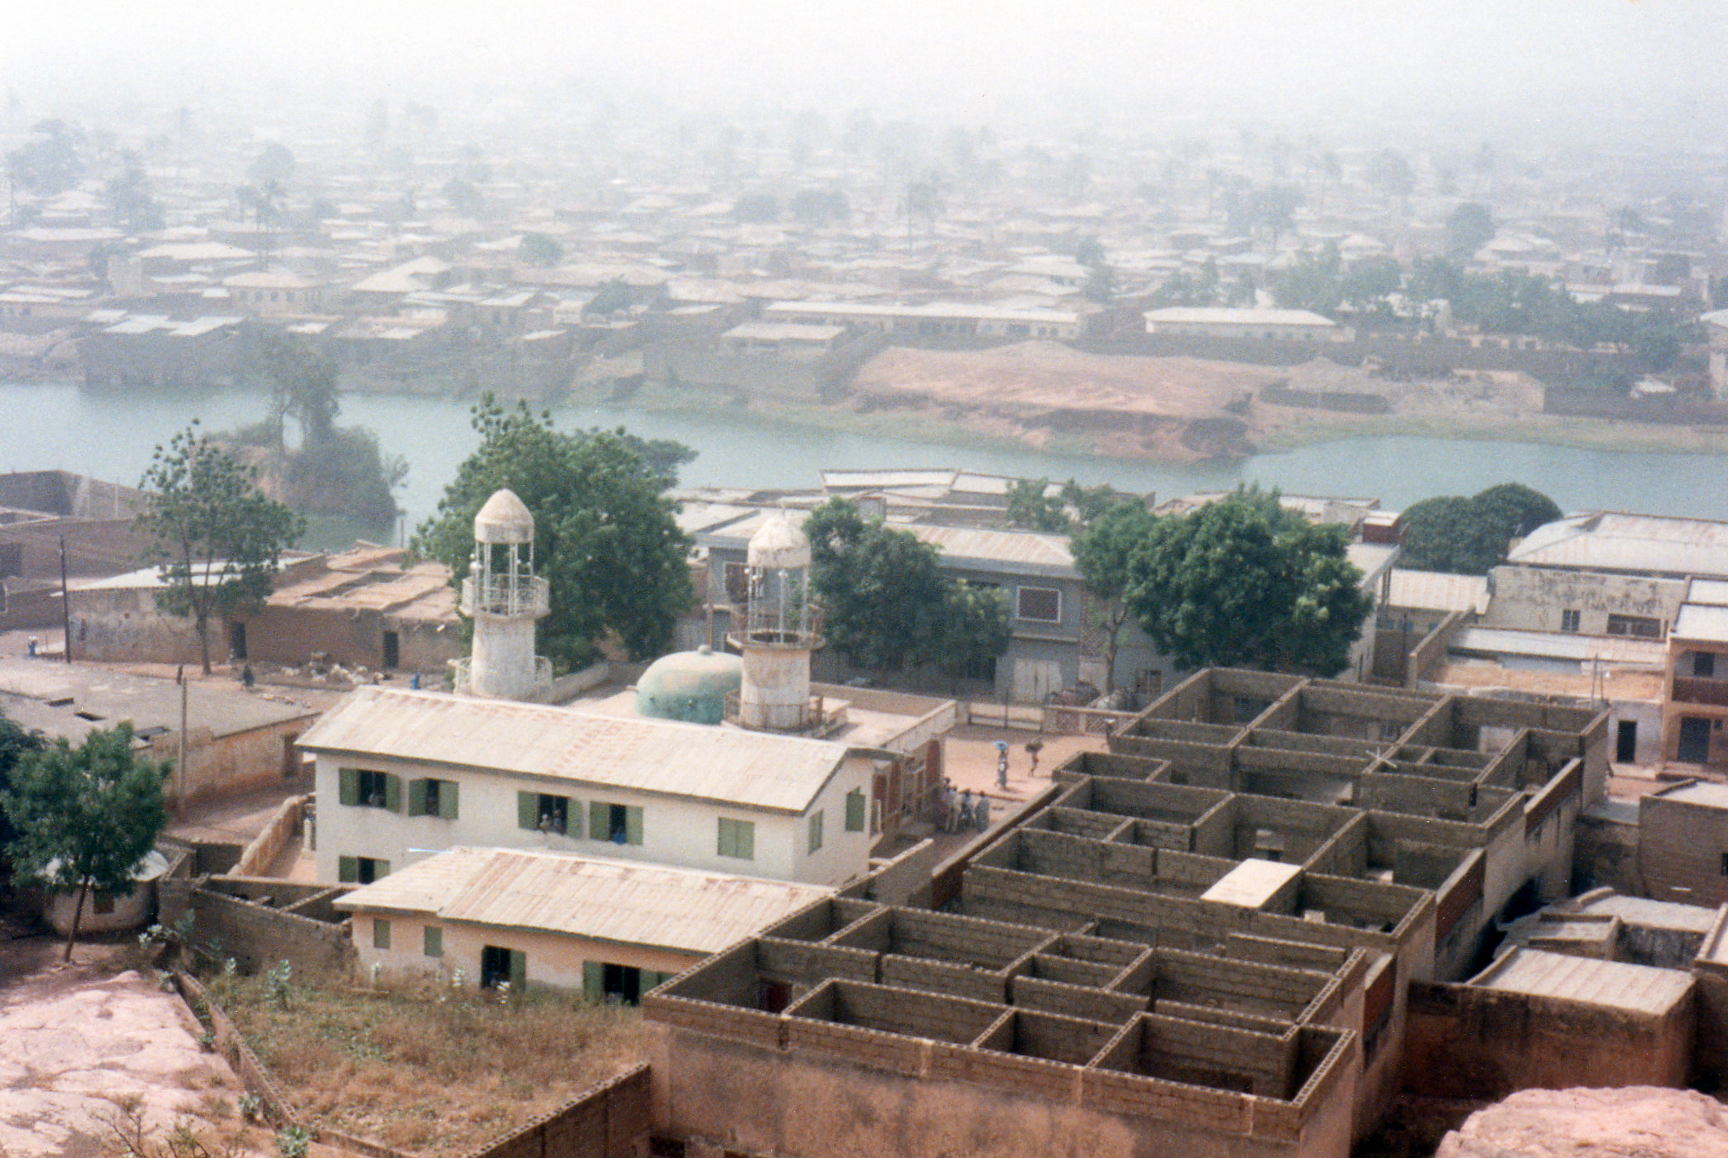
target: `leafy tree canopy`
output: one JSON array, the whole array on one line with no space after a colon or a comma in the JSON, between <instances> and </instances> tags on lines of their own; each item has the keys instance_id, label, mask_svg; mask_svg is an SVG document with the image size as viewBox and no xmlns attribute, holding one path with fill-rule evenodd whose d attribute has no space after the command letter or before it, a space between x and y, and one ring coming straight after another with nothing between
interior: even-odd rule
<instances>
[{"instance_id":1,"label":"leafy tree canopy","mask_svg":"<svg viewBox=\"0 0 1728 1158\"><path fill-rule=\"evenodd\" d=\"M1508 483L1489 488L1472 497L1444 496L1427 499L1412 505L1402 514L1403 544L1400 564L1411 569L1482 575L1504 559L1510 541L1562 516L1562 512L1549 497L1522 484Z\"/></svg>"},{"instance_id":2,"label":"leafy tree canopy","mask_svg":"<svg viewBox=\"0 0 1728 1158\"><path fill-rule=\"evenodd\" d=\"M1225 664L1332 676L1344 668L1371 603L1358 586L1362 574L1347 560L1345 531L1339 526L1318 526L1280 508L1276 495L1244 490L1183 516L1156 519L1131 562L1132 576L1126 596L1128 606L1156 646L1187 668Z\"/></svg>"},{"instance_id":3,"label":"leafy tree canopy","mask_svg":"<svg viewBox=\"0 0 1728 1158\"><path fill-rule=\"evenodd\" d=\"M248 169L248 176L252 184L259 186L274 185L279 187L287 185L293 176L297 163L293 152L279 142L267 143Z\"/></svg>"},{"instance_id":4,"label":"leafy tree canopy","mask_svg":"<svg viewBox=\"0 0 1728 1158\"><path fill-rule=\"evenodd\" d=\"M48 119L35 124L26 143L8 153L6 159L10 179L21 188L39 196L50 196L72 188L84 173L85 163L81 152L86 142L84 131L77 125L60 119Z\"/></svg>"},{"instance_id":5,"label":"leafy tree canopy","mask_svg":"<svg viewBox=\"0 0 1728 1158\"><path fill-rule=\"evenodd\" d=\"M1494 238L1497 229L1492 212L1487 206L1476 202L1462 202L1448 216L1446 227L1448 255L1457 260L1467 260L1478 250Z\"/></svg>"},{"instance_id":6,"label":"leafy tree canopy","mask_svg":"<svg viewBox=\"0 0 1728 1158\"><path fill-rule=\"evenodd\" d=\"M473 547L473 519L484 502L501 487L514 490L535 517L535 564L552 588L551 614L541 622L541 649L562 669L576 668L597 657L601 640L612 634L634 658L655 655L669 647L675 622L693 597L684 556L689 543L675 522L675 504L661 493L675 482L676 467L694 455L676 443L643 441L620 430L557 431L548 413L534 414L524 402L509 410L488 393L473 410L473 425L482 438L479 447L462 463L432 517L416 530L413 548L452 567L457 584L467 575Z\"/></svg>"},{"instance_id":7,"label":"leafy tree canopy","mask_svg":"<svg viewBox=\"0 0 1728 1158\"><path fill-rule=\"evenodd\" d=\"M1089 603L1094 626L1105 632L1106 694L1114 690L1114 672L1121 632L1131 616L1124 597L1135 579L1134 560L1138 551L1150 539L1155 518L1140 502L1118 500L1087 519L1070 541L1075 564L1094 599Z\"/></svg>"},{"instance_id":8,"label":"leafy tree canopy","mask_svg":"<svg viewBox=\"0 0 1728 1158\"><path fill-rule=\"evenodd\" d=\"M211 672L209 619L259 609L269 593L281 556L304 532L304 522L296 513L258 491L254 471L200 434L195 422L172 437L166 446L158 445L139 486L147 495L137 526L152 539L151 557L155 559L163 586L156 596L158 606L168 614L192 617L199 638L203 671Z\"/></svg>"},{"instance_id":9,"label":"leafy tree canopy","mask_svg":"<svg viewBox=\"0 0 1728 1158\"><path fill-rule=\"evenodd\" d=\"M531 231L523 234L519 243L519 254L524 261L536 266L545 267L557 266L565 254L562 244L545 233Z\"/></svg>"},{"instance_id":10,"label":"leafy tree canopy","mask_svg":"<svg viewBox=\"0 0 1728 1158\"><path fill-rule=\"evenodd\" d=\"M1050 533L1066 532L1070 526L1063 498L1059 492L1053 492L1048 478L1021 478L1013 481L1008 487L1006 517L1010 526L1021 529Z\"/></svg>"},{"instance_id":11,"label":"leafy tree canopy","mask_svg":"<svg viewBox=\"0 0 1728 1158\"><path fill-rule=\"evenodd\" d=\"M65 950L69 961L86 897L92 888L121 894L132 888L132 874L153 845L166 820L162 785L170 765L142 758L134 751L132 725L123 723L113 730L95 730L75 749L64 738L47 747L25 752L11 770L11 787L0 795L0 806L15 831L9 849L18 878L78 892L77 907Z\"/></svg>"},{"instance_id":12,"label":"leafy tree canopy","mask_svg":"<svg viewBox=\"0 0 1728 1158\"><path fill-rule=\"evenodd\" d=\"M824 605L827 640L856 665L881 674L917 667L931 658L946 600L945 580L939 571L938 550L906 531L887 528L881 522L866 519L852 503L836 497L814 511L803 527L812 551L812 583Z\"/></svg>"},{"instance_id":13,"label":"leafy tree canopy","mask_svg":"<svg viewBox=\"0 0 1728 1158\"><path fill-rule=\"evenodd\" d=\"M778 220L780 215L778 200L771 193L745 193L735 201L732 213L734 220L743 223L770 223Z\"/></svg>"},{"instance_id":14,"label":"leafy tree canopy","mask_svg":"<svg viewBox=\"0 0 1728 1158\"><path fill-rule=\"evenodd\" d=\"M949 580L945 584L940 626L935 651L937 667L955 681L984 671L988 663L1006 651L1011 639L1011 621L1006 593L999 587L960 580Z\"/></svg>"},{"instance_id":15,"label":"leafy tree canopy","mask_svg":"<svg viewBox=\"0 0 1728 1158\"><path fill-rule=\"evenodd\" d=\"M598 287L594 297L583 308L584 314L608 315L628 309L632 302L632 297L628 286L619 277L607 281Z\"/></svg>"}]
</instances>

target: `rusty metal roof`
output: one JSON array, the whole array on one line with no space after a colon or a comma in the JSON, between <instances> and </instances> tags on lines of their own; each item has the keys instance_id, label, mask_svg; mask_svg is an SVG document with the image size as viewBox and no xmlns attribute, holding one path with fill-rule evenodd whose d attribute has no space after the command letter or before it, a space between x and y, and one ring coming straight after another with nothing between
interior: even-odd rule
<instances>
[{"instance_id":1,"label":"rusty metal roof","mask_svg":"<svg viewBox=\"0 0 1728 1158\"><path fill-rule=\"evenodd\" d=\"M558 933L608 941L706 954L721 950L831 892L823 887L663 866L538 851L458 847L400 870L335 902L341 910L429 914L443 920Z\"/></svg>"},{"instance_id":2,"label":"rusty metal roof","mask_svg":"<svg viewBox=\"0 0 1728 1158\"><path fill-rule=\"evenodd\" d=\"M300 739L304 750L436 764L479 771L530 775L640 792L699 798L741 807L796 813L804 811L845 759L848 747L833 742L655 719L599 715L553 706L370 687L355 690Z\"/></svg>"}]
</instances>

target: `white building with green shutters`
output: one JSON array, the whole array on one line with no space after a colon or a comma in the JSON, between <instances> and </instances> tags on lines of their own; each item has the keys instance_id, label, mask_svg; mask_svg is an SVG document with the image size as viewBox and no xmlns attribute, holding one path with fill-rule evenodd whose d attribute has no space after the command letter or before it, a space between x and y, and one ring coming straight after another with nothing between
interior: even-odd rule
<instances>
[{"instance_id":1,"label":"white building with green shutters","mask_svg":"<svg viewBox=\"0 0 1728 1158\"><path fill-rule=\"evenodd\" d=\"M566 854L490 848L459 848L420 860L334 902L337 909L352 913L352 933L361 975L389 979L427 979L485 987L545 986L583 992L591 998L634 1003L654 985L832 892L820 886Z\"/></svg>"},{"instance_id":2,"label":"white building with green shutters","mask_svg":"<svg viewBox=\"0 0 1728 1158\"><path fill-rule=\"evenodd\" d=\"M873 842L869 805L876 752L829 741L664 720L594 714L561 707L370 687L355 691L301 738L300 747L315 759L318 807L314 842L320 880L370 884L440 851L462 846L572 853L827 886L839 886L866 873Z\"/></svg>"}]
</instances>

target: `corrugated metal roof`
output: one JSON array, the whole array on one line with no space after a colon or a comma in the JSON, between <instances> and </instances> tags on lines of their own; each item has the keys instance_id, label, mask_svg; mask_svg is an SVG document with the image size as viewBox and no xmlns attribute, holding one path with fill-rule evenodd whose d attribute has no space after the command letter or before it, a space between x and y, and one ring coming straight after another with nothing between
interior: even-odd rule
<instances>
[{"instance_id":1,"label":"corrugated metal roof","mask_svg":"<svg viewBox=\"0 0 1728 1158\"><path fill-rule=\"evenodd\" d=\"M1480 987L1622 1009L1653 1016L1661 1016L1687 997L1693 983L1692 975L1685 972L1519 948L1493 964L1470 984Z\"/></svg>"},{"instance_id":2,"label":"corrugated metal roof","mask_svg":"<svg viewBox=\"0 0 1728 1158\"><path fill-rule=\"evenodd\" d=\"M302 749L547 777L632 791L699 798L742 807L802 813L846 758L848 748L832 742L653 719L604 716L554 706L470 698L438 693L367 687L354 691L299 740Z\"/></svg>"},{"instance_id":3,"label":"corrugated metal roof","mask_svg":"<svg viewBox=\"0 0 1728 1158\"><path fill-rule=\"evenodd\" d=\"M1688 603L1681 607L1670 631L1671 637L1690 641L1713 642L1728 642L1728 606L1716 606Z\"/></svg>"},{"instance_id":4,"label":"corrugated metal roof","mask_svg":"<svg viewBox=\"0 0 1728 1158\"><path fill-rule=\"evenodd\" d=\"M511 927L706 954L721 950L831 892L827 888L742 876L545 852L460 847L416 863L335 902L342 910L429 913L447 921Z\"/></svg>"},{"instance_id":5,"label":"corrugated metal roof","mask_svg":"<svg viewBox=\"0 0 1728 1158\"><path fill-rule=\"evenodd\" d=\"M944 564L956 565L972 564L979 570L996 570L1057 578L1078 577L1066 536L1040 533L920 524L889 524L895 529L908 531L923 542L936 546L942 553ZM761 508L757 514L714 529L699 537L702 543L743 547L766 520L779 515L779 509ZM809 512L788 509L787 516L800 527Z\"/></svg>"},{"instance_id":6,"label":"corrugated metal roof","mask_svg":"<svg viewBox=\"0 0 1728 1158\"><path fill-rule=\"evenodd\" d=\"M1480 613L1486 609L1488 598L1486 577L1411 570L1396 568L1391 572L1389 594L1385 604L1391 607L1452 611L1474 611Z\"/></svg>"},{"instance_id":7,"label":"corrugated metal roof","mask_svg":"<svg viewBox=\"0 0 1728 1158\"><path fill-rule=\"evenodd\" d=\"M1593 660L1608 662L1659 666L1665 662L1666 648L1662 641L1617 637L1593 636L1511 629L1471 627L1459 632L1448 647L1451 652L1527 656L1587 662Z\"/></svg>"},{"instance_id":8,"label":"corrugated metal roof","mask_svg":"<svg viewBox=\"0 0 1728 1158\"><path fill-rule=\"evenodd\" d=\"M1508 562L1514 564L1639 573L1728 577L1728 523L1690 518L1599 512L1561 519L1536 529L1509 552Z\"/></svg>"}]
</instances>

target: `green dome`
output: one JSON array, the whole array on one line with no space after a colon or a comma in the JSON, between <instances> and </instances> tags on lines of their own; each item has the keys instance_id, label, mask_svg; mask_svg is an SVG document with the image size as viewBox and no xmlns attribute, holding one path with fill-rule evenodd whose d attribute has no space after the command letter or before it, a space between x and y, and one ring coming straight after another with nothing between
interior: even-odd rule
<instances>
[{"instance_id":1,"label":"green dome","mask_svg":"<svg viewBox=\"0 0 1728 1158\"><path fill-rule=\"evenodd\" d=\"M741 659L736 655L714 652L705 646L697 651L668 654L658 659L645 670L636 685L636 709L639 716L717 725L723 720L725 697L739 689L741 682Z\"/></svg>"}]
</instances>

